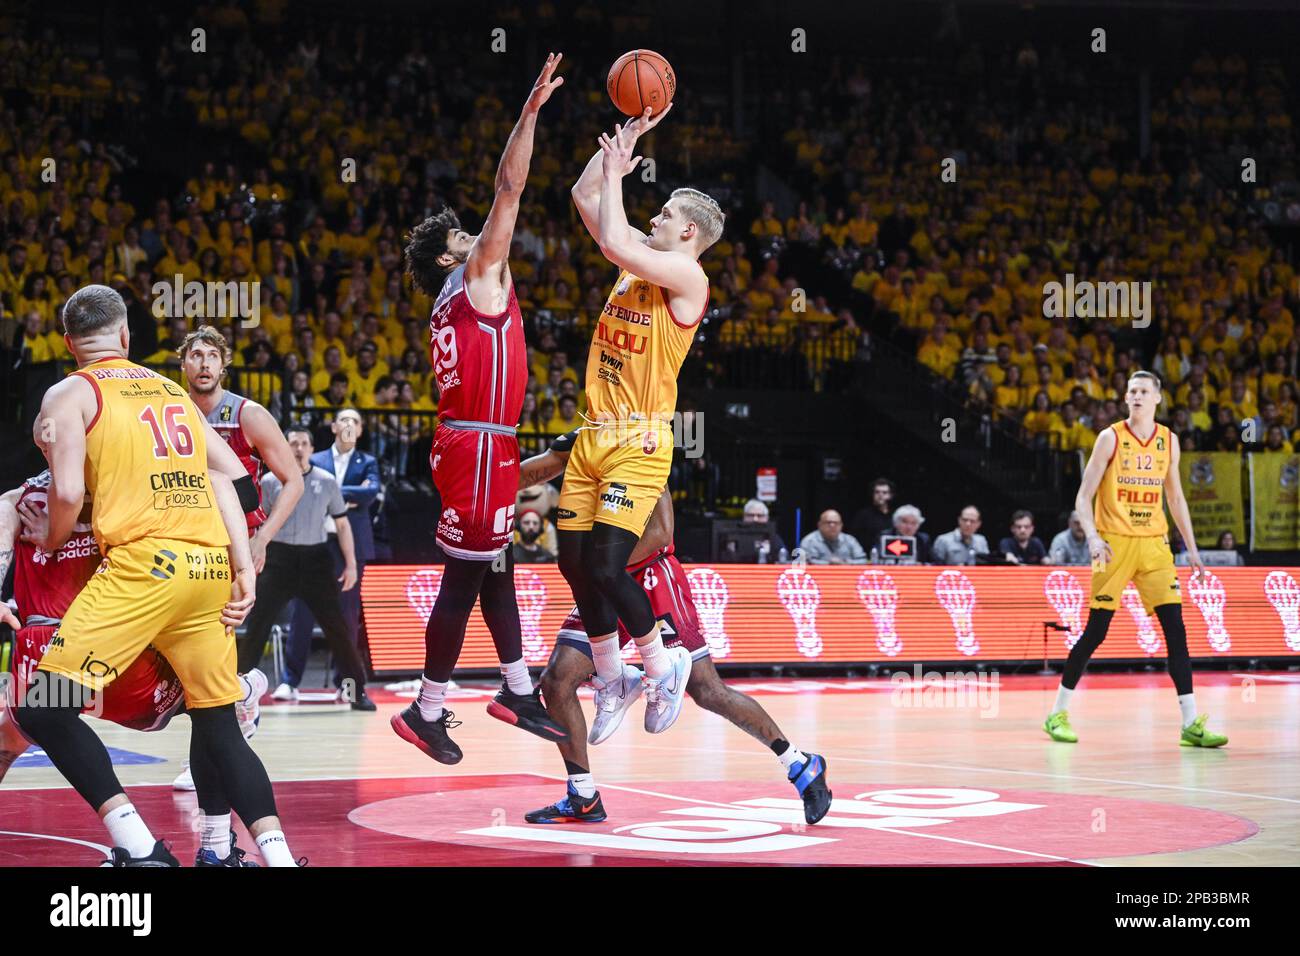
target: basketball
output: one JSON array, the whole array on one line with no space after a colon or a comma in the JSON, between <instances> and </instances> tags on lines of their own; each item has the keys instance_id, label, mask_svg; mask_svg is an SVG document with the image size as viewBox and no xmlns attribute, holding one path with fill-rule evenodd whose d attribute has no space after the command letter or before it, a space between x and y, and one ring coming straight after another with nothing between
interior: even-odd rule
<instances>
[{"instance_id":1,"label":"basketball","mask_svg":"<svg viewBox=\"0 0 1300 956\"><path fill-rule=\"evenodd\" d=\"M632 50L619 57L612 65L607 78L607 90L615 106L627 116L640 116L648 106L655 116L668 106L674 96L676 84L674 71L665 58L659 54L648 50Z\"/></svg>"}]
</instances>

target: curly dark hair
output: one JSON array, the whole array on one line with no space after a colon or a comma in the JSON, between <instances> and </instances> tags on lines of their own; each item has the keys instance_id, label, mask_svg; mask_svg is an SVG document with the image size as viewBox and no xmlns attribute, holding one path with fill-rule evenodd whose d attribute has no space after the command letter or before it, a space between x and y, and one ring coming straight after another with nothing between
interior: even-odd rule
<instances>
[{"instance_id":1,"label":"curly dark hair","mask_svg":"<svg viewBox=\"0 0 1300 956\"><path fill-rule=\"evenodd\" d=\"M428 295L437 295L448 271L436 261L447 251L447 238L449 233L461 228L458 215L448 206L410 230L404 252L406 274L410 275L416 288Z\"/></svg>"}]
</instances>

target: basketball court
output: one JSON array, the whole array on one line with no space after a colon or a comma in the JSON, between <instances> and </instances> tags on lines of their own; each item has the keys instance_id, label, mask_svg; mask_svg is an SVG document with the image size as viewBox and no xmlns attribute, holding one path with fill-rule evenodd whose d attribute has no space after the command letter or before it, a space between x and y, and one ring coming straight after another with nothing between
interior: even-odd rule
<instances>
[{"instance_id":1,"label":"basketball court","mask_svg":"<svg viewBox=\"0 0 1300 956\"><path fill-rule=\"evenodd\" d=\"M452 733L466 755L455 768L438 765L394 735L387 721L415 692L372 690L379 714L360 714L333 703L274 704L268 699L253 745L271 773L287 835L313 865L648 866L728 865L1271 866L1300 864L1300 770L1289 756L1300 748L1300 672L1199 672L1197 698L1232 742L1220 751L1178 747L1178 711L1165 673L1089 674L1072 710L1080 744L1053 744L1040 729L1057 684L1055 677L921 674L919 679L734 679L731 686L756 696L796 745L827 755L835 803L819 825L804 826L799 802L773 755L724 721L687 703L678 722L659 738L644 734L638 704L613 738L590 752L609 820L600 824L526 825L522 814L554 801L564 793L564 766L553 746L490 718L483 709L498 685L469 683L448 700L463 725ZM93 866L107 853L102 825L39 752L28 751L0 786L0 866ZM179 718L164 732L144 735L95 720L131 797L155 831L183 859L197 849L195 796L170 788L189 745L188 719ZM253 843L237 823L242 847Z\"/></svg>"}]
</instances>

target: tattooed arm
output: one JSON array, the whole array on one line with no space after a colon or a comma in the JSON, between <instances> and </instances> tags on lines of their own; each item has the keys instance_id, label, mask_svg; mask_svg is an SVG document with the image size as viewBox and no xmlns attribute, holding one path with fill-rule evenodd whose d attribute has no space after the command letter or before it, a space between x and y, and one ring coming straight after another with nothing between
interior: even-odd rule
<instances>
[{"instance_id":1,"label":"tattooed arm","mask_svg":"<svg viewBox=\"0 0 1300 956\"><path fill-rule=\"evenodd\" d=\"M532 457L522 462L520 468L520 490L548 481L562 474L565 468L569 456L569 452L559 452L552 449Z\"/></svg>"}]
</instances>

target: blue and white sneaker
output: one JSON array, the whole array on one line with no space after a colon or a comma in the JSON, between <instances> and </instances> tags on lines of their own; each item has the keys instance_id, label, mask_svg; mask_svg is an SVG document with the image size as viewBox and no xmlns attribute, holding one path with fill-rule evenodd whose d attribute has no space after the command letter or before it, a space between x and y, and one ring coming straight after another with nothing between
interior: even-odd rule
<instances>
[{"instance_id":1,"label":"blue and white sneaker","mask_svg":"<svg viewBox=\"0 0 1300 956\"><path fill-rule=\"evenodd\" d=\"M642 670L624 663L620 677L606 684L597 675L591 679L595 691L595 714L588 738L589 745L597 745L607 739L618 729L627 711L643 693Z\"/></svg>"},{"instance_id":2,"label":"blue and white sneaker","mask_svg":"<svg viewBox=\"0 0 1300 956\"><path fill-rule=\"evenodd\" d=\"M826 778L827 761L822 756L808 753L806 761L793 764L789 769L788 778L801 797L804 807L805 820L809 824L816 824L826 815L832 804L833 795L828 786Z\"/></svg>"},{"instance_id":3,"label":"blue and white sneaker","mask_svg":"<svg viewBox=\"0 0 1300 956\"><path fill-rule=\"evenodd\" d=\"M525 822L532 824L587 823L598 823L606 820L606 814L598 791L590 798L579 795L570 783L567 788L566 796L556 803L541 809L532 811L525 815Z\"/></svg>"},{"instance_id":4,"label":"blue and white sneaker","mask_svg":"<svg viewBox=\"0 0 1300 956\"><path fill-rule=\"evenodd\" d=\"M224 860L216 856L215 851L207 848L201 848L197 853L194 866L198 868L225 867L244 867L259 868L258 864L246 860L246 851L238 847L232 830L231 839L231 854Z\"/></svg>"},{"instance_id":5,"label":"blue and white sneaker","mask_svg":"<svg viewBox=\"0 0 1300 956\"><path fill-rule=\"evenodd\" d=\"M673 659L673 669L669 674L657 680L644 676L643 681L646 704L644 728L648 733L661 733L669 728L679 716L685 696L692 664L690 653L682 646L667 649L666 653Z\"/></svg>"}]
</instances>

